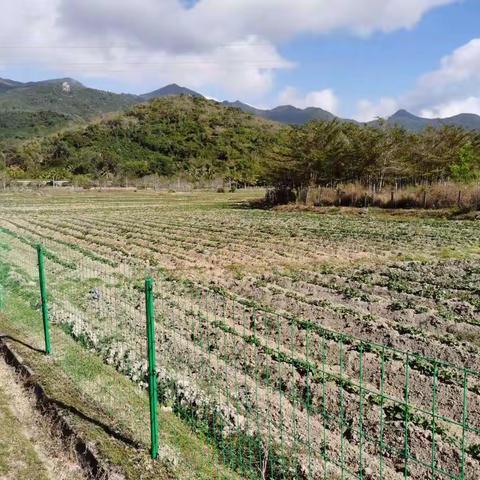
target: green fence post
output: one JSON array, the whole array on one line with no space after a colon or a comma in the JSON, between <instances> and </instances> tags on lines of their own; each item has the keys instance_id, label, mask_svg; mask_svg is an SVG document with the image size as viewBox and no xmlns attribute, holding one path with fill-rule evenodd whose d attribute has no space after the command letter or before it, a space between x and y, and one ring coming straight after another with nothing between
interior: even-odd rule
<instances>
[{"instance_id":1,"label":"green fence post","mask_svg":"<svg viewBox=\"0 0 480 480\"><path fill-rule=\"evenodd\" d=\"M148 359L148 374L149 392L150 414L151 448L151 458L156 459L158 455L158 414L157 410L158 400L157 386L156 363L155 338L154 327L154 306L153 281L150 277L145 280L146 319L147 321L147 337Z\"/></svg>"},{"instance_id":2,"label":"green fence post","mask_svg":"<svg viewBox=\"0 0 480 480\"><path fill-rule=\"evenodd\" d=\"M38 260L39 280L40 286L41 304L43 323L44 330L45 348L45 353L50 355L51 351L50 333L49 322L48 307L47 294L45 273L44 264L44 254L42 246L38 243L36 247L37 251Z\"/></svg>"}]
</instances>

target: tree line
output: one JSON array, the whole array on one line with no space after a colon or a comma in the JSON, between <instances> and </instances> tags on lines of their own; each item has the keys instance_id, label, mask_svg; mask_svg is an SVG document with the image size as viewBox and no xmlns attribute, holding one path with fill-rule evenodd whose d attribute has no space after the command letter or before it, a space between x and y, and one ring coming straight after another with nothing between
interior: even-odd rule
<instances>
[{"instance_id":1,"label":"tree line","mask_svg":"<svg viewBox=\"0 0 480 480\"><path fill-rule=\"evenodd\" d=\"M404 186L406 184L431 183L448 179L464 183L473 182L480 179L480 132L471 132L458 127L446 126L439 128L430 127L419 133L410 132L400 127L390 127L381 121L378 127L364 126L338 121L331 122L313 122L303 127L286 129L282 133L283 138L271 151L264 169L265 179L270 185L292 190L309 186L332 186L342 183L358 182L371 186L373 190L380 190L386 185Z\"/></svg>"},{"instance_id":2,"label":"tree line","mask_svg":"<svg viewBox=\"0 0 480 480\"><path fill-rule=\"evenodd\" d=\"M169 97L134 107L131 111L83 127L29 140L19 144L0 146L0 172L9 178L88 179L107 178L119 183L121 179L157 175L165 177L182 176L193 182L217 178L249 185L267 185L288 191L293 191L310 186L334 186L341 183L358 182L379 190L390 184L428 183L447 179L467 183L480 180L480 132L449 126L438 128L429 127L418 134L380 121L376 127L334 120L326 122L315 121L303 126L290 127L263 120L234 108L227 108L215 102L192 97Z\"/></svg>"}]
</instances>

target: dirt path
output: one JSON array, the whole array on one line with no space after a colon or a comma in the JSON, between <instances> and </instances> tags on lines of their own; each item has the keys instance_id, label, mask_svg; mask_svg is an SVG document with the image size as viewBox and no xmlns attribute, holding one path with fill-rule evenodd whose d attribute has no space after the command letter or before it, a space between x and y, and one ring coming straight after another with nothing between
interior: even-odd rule
<instances>
[{"instance_id":1,"label":"dirt path","mask_svg":"<svg viewBox=\"0 0 480 480\"><path fill-rule=\"evenodd\" d=\"M20 384L13 369L6 364L4 358L0 356L0 480L81 480L85 478L79 466L62 447L60 441L52 435L51 427L48 422L34 407L33 400Z\"/></svg>"}]
</instances>

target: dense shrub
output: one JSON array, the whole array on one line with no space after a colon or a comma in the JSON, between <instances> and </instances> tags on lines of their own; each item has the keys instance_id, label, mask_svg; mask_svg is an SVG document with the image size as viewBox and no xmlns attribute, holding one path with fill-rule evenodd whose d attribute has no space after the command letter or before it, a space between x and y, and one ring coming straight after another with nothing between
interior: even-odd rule
<instances>
[{"instance_id":1,"label":"dense shrub","mask_svg":"<svg viewBox=\"0 0 480 480\"><path fill-rule=\"evenodd\" d=\"M193 180L210 179L221 177L228 181L254 184L260 176L260 160L275 141L275 133L281 127L244 113L237 109L224 107L214 102L199 98L183 97L168 97L137 106L128 112L84 127L29 141L15 148L5 149L7 167L20 169L35 177L43 170L62 167L72 175L89 176L93 179L107 176L137 178L152 175L169 176L182 175Z\"/></svg>"}]
</instances>

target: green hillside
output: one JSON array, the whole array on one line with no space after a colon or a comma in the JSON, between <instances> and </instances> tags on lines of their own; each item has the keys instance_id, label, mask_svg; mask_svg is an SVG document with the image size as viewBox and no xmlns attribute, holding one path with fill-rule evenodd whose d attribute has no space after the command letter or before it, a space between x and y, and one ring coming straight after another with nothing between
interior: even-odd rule
<instances>
[{"instance_id":1,"label":"green hillside","mask_svg":"<svg viewBox=\"0 0 480 480\"><path fill-rule=\"evenodd\" d=\"M30 112L20 111L0 111L0 140L12 139L13 140L24 140L36 136L40 136L48 134L60 128L68 125L71 121L71 117L58 113L47 111Z\"/></svg>"},{"instance_id":2,"label":"green hillside","mask_svg":"<svg viewBox=\"0 0 480 480\"><path fill-rule=\"evenodd\" d=\"M135 104L144 100L134 95L119 94L88 88L73 79L65 78L38 82L23 83L0 79L0 140L16 143L29 138L43 136L75 124L82 124L98 115L125 110Z\"/></svg>"},{"instance_id":3,"label":"green hillside","mask_svg":"<svg viewBox=\"0 0 480 480\"><path fill-rule=\"evenodd\" d=\"M157 99L148 104L140 104L124 114L79 128L41 139L35 139L25 143L7 154L7 165L19 175L40 176L50 176L53 170L62 176L85 175L89 177L110 176L130 176L137 177L151 174L170 175L181 173L194 179L222 177L240 181L255 181L260 161L266 151L270 149L275 140L275 133L282 127L232 108L226 108L215 102L199 98L182 96Z\"/></svg>"},{"instance_id":4,"label":"green hillside","mask_svg":"<svg viewBox=\"0 0 480 480\"><path fill-rule=\"evenodd\" d=\"M121 110L139 102L138 97L133 95L119 94L88 88L73 80L67 79L62 79L54 81L36 83L7 90L0 95L0 111L26 111L30 112L49 111L77 118L87 119L99 114ZM64 81L70 86L67 92L63 87Z\"/></svg>"}]
</instances>

